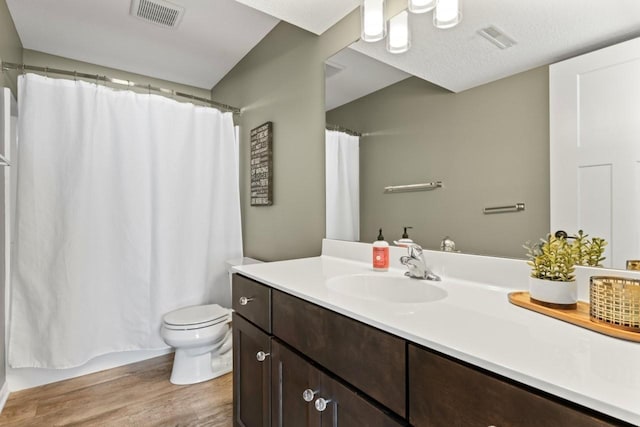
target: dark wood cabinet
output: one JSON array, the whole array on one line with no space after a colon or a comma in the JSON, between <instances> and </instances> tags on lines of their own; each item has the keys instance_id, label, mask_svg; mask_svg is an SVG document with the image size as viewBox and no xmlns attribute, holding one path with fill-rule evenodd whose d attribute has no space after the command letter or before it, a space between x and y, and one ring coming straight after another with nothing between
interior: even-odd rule
<instances>
[{"instance_id":1,"label":"dark wood cabinet","mask_svg":"<svg viewBox=\"0 0 640 427\"><path fill-rule=\"evenodd\" d=\"M271 410L271 337L266 333L234 312L233 317L233 345L234 421L234 426L249 427L270 427Z\"/></svg>"},{"instance_id":2,"label":"dark wood cabinet","mask_svg":"<svg viewBox=\"0 0 640 427\"><path fill-rule=\"evenodd\" d=\"M272 425L282 427L300 427L309 426L320 427L321 423L320 417L321 413L315 410L314 402L318 396L320 381L319 371L310 364L295 354L278 341L274 339L272 349L273 354L272 361Z\"/></svg>"},{"instance_id":3,"label":"dark wood cabinet","mask_svg":"<svg viewBox=\"0 0 640 427\"><path fill-rule=\"evenodd\" d=\"M417 426L493 426L506 427L510 426L525 427L599 427L617 425L591 415L527 390L520 386L488 374L413 344L409 344L409 408L411 424Z\"/></svg>"},{"instance_id":4,"label":"dark wood cabinet","mask_svg":"<svg viewBox=\"0 0 640 427\"><path fill-rule=\"evenodd\" d=\"M238 274L234 274L233 277L232 307L234 311L242 316L268 333L271 333L271 298L272 290L268 287Z\"/></svg>"},{"instance_id":5,"label":"dark wood cabinet","mask_svg":"<svg viewBox=\"0 0 640 427\"><path fill-rule=\"evenodd\" d=\"M411 425L417 427L460 426L579 427L630 426L627 424L443 355L319 306L235 274L233 291L234 309L234 425L241 427L391 427ZM241 304L240 297L249 299Z\"/></svg>"},{"instance_id":6,"label":"dark wood cabinet","mask_svg":"<svg viewBox=\"0 0 640 427\"><path fill-rule=\"evenodd\" d=\"M396 419L393 415L385 413L381 408L367 400L338 380L331 377L277 340L273 340L272 348L273 352L272 365L272 427L398 427L406 424Z\"/></svg>"},{"instance_id":7,"label":"dark wood cabinet","mask_svg":"<svg viewBox=\"0 0 640 427\"><path fill-rule=\"evenodd\" d=\"M336 375L401 416L405 417L406 405L406 371L405 367L406 349L405 340L339 314L279 291L273 290L273 327L274 335Z\"/></svg>"}]
</instances>

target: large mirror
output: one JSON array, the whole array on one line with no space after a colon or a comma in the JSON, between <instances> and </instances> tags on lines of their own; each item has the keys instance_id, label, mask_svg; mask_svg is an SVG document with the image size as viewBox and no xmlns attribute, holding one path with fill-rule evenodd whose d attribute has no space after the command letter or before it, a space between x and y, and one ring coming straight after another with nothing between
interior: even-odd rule
<instances>
[{"instance_id":1,"label":"large mirror","mask_svg":"<svg viewBox=\"0 0 640 427\"><path fill-rule=\"evenodd\" d=\"M428 249L439 249L443 238L450 237L461 252L497 256L523 258L526 250L521 247L526 241L535 241L549 232L549 63L630 38L636 34L617 32L604 41L575 44L573 50L555 58L501 78L489 78L490 82L467 84L459 75L449 80L432 71L435 80L452 85L449 90L425 80L429 70L419 78L413 70L403 65L403 57L383 53L384 45L372 46L357 41L326 61L326 127L361 135L358 139L357 165L358 189L355 193L353 187L327 198L328 219L330 208L336 204L350 204L358 220L336 228L338 234L357 229L355 235L347 233L345 238L369 242L375 240L381 227L385 238L390 243L401 238L406 226L410 238ZM336 175L342 168L341 180L348 179L346 170L354 170L343 161L330 166L335 156L327 149L327 176ZM442 183L421 191L397 191L385 192L385 188L429 183ZM468 81L474 81L472 60L465 71ZM412 50L424 51L414 37ZM327 237L333 237L328 226ZM447 49L440 45L439 52Z\"/></svg>"}]
</instances>

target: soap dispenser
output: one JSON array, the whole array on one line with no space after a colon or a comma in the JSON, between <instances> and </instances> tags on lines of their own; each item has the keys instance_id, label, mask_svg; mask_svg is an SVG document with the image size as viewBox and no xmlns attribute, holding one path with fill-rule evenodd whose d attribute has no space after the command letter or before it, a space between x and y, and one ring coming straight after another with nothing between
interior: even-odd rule
<instances>
[{"instance_id":1,"label":"soap dispenser","mask_svg":"<svg viewBox=\"0 0 640 427\"><path fill-rule=\"evenodd\" d=\"M408 226L404 226L404 231L402 235L402 238L397 241L394 241L395 246L406 247L414 243L412 239L410 239L408 233L407 234L407 229L411 229L414 227Z\"/></svg>"},{"instance_id":2,"label":"soap dispenser","mask_svg":"<svg viewBox=\"0 0 640 427\"><path fill-rule=\"evenodd\" d=\"M373 244L373 269L376 271L388 271L389 265L389 245L384 239L382 233L382 229L379 229L379 234L376 241Z\"/></svg>"}]
</instances>

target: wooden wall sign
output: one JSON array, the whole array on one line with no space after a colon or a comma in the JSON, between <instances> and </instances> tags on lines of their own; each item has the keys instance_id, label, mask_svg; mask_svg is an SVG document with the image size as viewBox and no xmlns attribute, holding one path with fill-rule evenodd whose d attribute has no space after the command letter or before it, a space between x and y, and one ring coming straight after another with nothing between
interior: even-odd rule
<instances>
[{"instance_id":1,"label":"wooden wall sign","mask_svg":"<svg viewBox=\"0 0 640 427\"><path fill-rule=\"evenodd\" d=\"M272 155L273 129L272 122L268 122L250 131L250 153L251 195L251 206L267 206L273 204L273 166Z\"/></svg>"}]
</instances>

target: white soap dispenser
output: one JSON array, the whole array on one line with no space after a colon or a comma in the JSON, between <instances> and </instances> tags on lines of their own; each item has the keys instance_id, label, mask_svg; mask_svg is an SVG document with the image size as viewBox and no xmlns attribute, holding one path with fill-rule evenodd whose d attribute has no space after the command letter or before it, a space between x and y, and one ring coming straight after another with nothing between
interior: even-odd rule
<instances>
[{"instance_id":1,"label":"white soap dispenser","mask_svg":"<svg viewBox=\"0 0 640 427\"><path fill-rule=\"evenodd\" d=\"M409 238L407 231L407 229L411 229L414 227L408 226L404 226L404 231L400 240L394 242L395 246L406 247L414 243L412 239Z\"/></svg>"}]
</instances>

